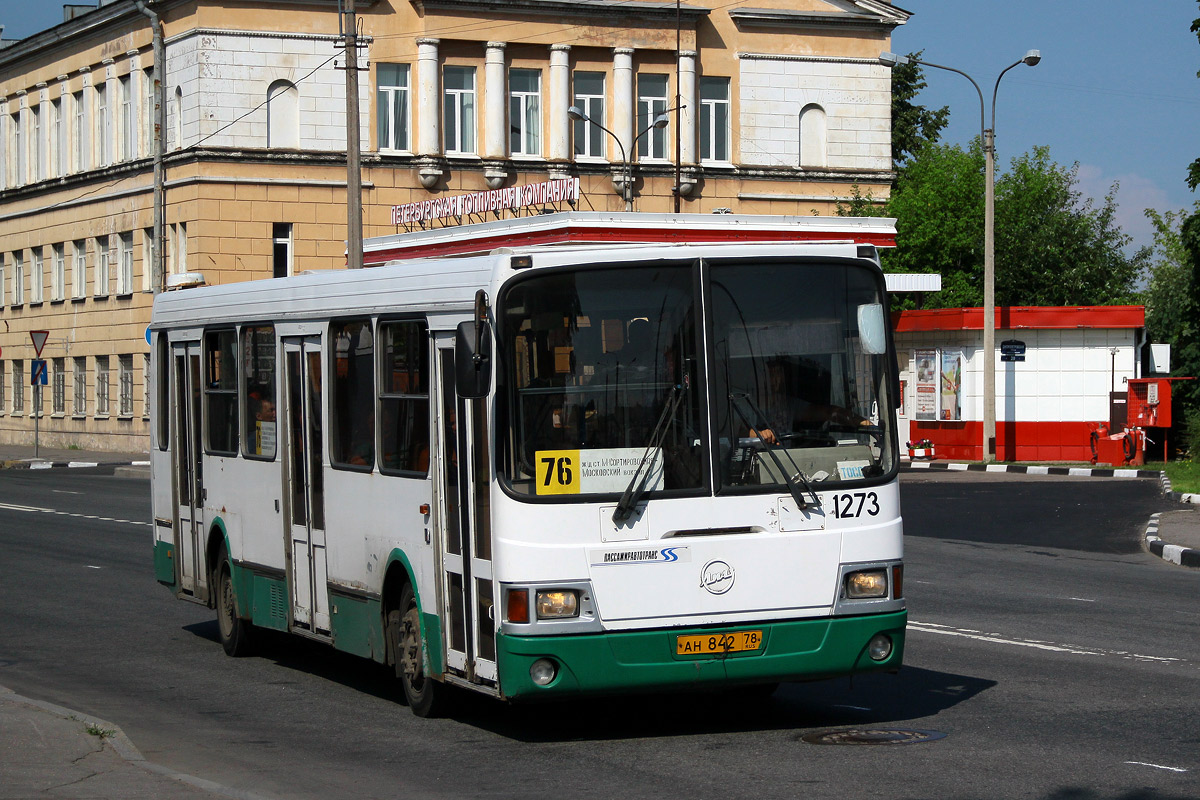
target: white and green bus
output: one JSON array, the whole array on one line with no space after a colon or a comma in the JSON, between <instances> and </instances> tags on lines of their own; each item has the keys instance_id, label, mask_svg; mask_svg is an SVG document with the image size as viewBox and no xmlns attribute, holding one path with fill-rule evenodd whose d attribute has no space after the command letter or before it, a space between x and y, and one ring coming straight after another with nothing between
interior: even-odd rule
<instances>
[{"instance_id":1,"label":"white and green bus","mask_svg":"<svg viewBox=\"0 0 1200 800\"><path fill-rule=\"evenodd\" d=\"M285 630L394 667L414 712L435 714L451 685L513 700L687 688L732 689L900 668L906 622L895 412L899 392L884 280L874 246L853 241L761 243L741 237L736 243L561 243L167 292L156 298L150 335L154 364L152 446L155 573L177 596L216 608L221 642L231 656L247 652L259 629ZM708 234L741 218L710 217L702 223Z\"/></svg>"}]
</instances>

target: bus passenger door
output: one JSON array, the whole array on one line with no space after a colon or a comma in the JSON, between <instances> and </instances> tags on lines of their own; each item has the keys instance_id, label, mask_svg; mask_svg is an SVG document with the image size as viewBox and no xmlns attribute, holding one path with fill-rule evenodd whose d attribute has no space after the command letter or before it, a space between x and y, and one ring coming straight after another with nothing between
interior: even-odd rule
<instances>
[{"instance_id":1,"label":"bus passenger door","mask_svg":"<svg viewBox=\"0 0 1200 800\"><path fill-rule=\"evenodd\" d=\"M289 582L291 587L292 619L297 626L315 633L328 634L330 630L323 492L322 380L322 359L319 336L283 338L285 364L283 394L284 444L285 449L283 462L286 473L286 489L289 500Z\"/></svg>"},{"instance_id":2,"label":"bus passenger door","mask_svg":"<svg viewBox=\"0 0 1200 800\"><path fill-rule=\"evenodd\" d=\"M207 599L207 583L202 566L203 532L203 494L201 434L201 366L199 341L172 345L172 412L175 448L173 452L176 496L175 543L178 556L180 587L183 593L202 599Z\"/></svg>"},{"instance_id":3,"label":"bus passenger door","mask_svg":"<svg viewBox=\"0 0 1200 800\"><path fill-rule=\"evenodd\" d=\"M471 400L458 397L455 391L453 336L438 340L437 358L439 397L439 489L443 499L439 549L443 604L442 615L446 632L447 666L462 671L471 682L494 682L496 678L495 618L492 576L489 491L490 487L490 459L487 430L487 399Z\"/></svg>"}]
</instances>

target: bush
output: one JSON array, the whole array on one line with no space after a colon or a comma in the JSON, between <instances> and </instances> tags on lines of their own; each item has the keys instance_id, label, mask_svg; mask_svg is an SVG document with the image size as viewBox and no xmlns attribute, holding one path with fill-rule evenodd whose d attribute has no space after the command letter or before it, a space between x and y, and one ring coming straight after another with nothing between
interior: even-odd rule
<instances>
[{"instance_id":1,"label":"bush","mask_svg":"<svg viewBox=\"0 0 1200 800\"><path fill-rule=\"evenodd\" d=\"M1200 408L1193 408L1185 412L1182 429L1182 442L1187 451L1187 457L1192 460L1200 459Z\"/></svg>"}]
</instances>

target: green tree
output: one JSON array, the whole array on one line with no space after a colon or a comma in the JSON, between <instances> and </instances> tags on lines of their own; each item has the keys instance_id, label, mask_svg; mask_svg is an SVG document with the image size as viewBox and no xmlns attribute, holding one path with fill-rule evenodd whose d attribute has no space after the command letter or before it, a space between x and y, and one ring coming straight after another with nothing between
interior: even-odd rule
<instances>
[{"instance_id":1,"label":"green tree","mask_svg":"<svg viewBox=\"0 0 1200 800\"><path fill-rule=\"evenodd\" d=\"M919 92L927 86L921 66L911 61L895 66L891 72L892 154L894 168L899 171L926 146L937 142L949 119L949 106L933 110L914 102ZM909 59L919 59L924 51L909 54Z\"/></svg>"}]
</instances>

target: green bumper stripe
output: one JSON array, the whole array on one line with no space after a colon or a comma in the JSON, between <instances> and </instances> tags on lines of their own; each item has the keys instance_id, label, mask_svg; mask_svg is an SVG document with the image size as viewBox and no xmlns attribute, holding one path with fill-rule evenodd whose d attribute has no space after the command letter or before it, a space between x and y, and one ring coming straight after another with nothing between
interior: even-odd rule
<instances>
[{"instance_id":1,"label":"green bumper stripe","mask_svg":"<svg viewBox=\"0 0 1200 800\"><path fill-rule=\"evenodd\" d=\"M498 636L498 664L502 694L513 699L598 693L728 685L825 678L863 672L898 669L902 662L907 611L852 618L829 618L771 623L730 625L713 628L678 629L564 636ZM763 630L764 644L757 651L734 653L724 657L676 655L676 636L720 631ZM529 666L539 658L551 658L559 664L559 673L548 687L535 686L529 678ZM894 651L884 661L874 661L865 652L870 638L879 632L891 636Z\"/></svg>"},{"instance_id":2,"label":"green bumper stripe","mask_svg":"<svg viewBox=\"0 0 1200 800\"><path fill-rule=\"evenodd\" d=\"M154 551L154 567L156 580L174 589L176 583L174 559L174 543L163 541L156 541Z\"/></svg>"}]
</instances>

